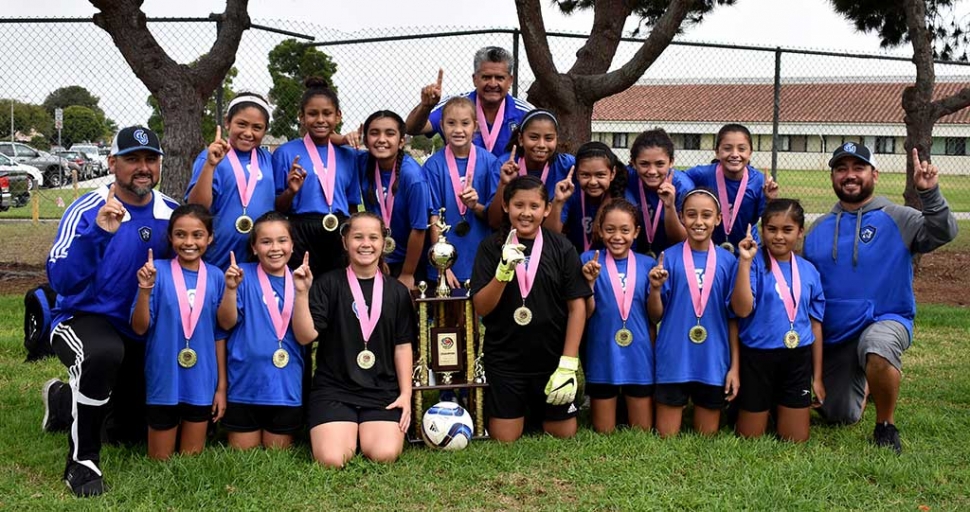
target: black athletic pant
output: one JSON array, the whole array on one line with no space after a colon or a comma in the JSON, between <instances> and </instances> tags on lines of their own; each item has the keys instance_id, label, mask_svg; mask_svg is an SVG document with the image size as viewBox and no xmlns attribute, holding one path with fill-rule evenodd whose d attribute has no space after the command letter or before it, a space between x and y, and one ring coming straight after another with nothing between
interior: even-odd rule
<instances>
[{"instance_id":1,"label":"black athletic pant","mask_svg":"<svg viewBox=\"0 0 970 512\"><path fill-rule=\"evenodd\" d=\"M70 425L68 432L69 443L68 464L80 463L100 473L99 458L103 430L106 440L120 442L135 442L144 439L147 434L145 417L144 343L124 337L103 317L94 315L79 315L54 327L52 331L52 346L57 356L68 369L70 388L64 388L51 398L50 409L58 421Z\"/></svg>"}]
</instances>

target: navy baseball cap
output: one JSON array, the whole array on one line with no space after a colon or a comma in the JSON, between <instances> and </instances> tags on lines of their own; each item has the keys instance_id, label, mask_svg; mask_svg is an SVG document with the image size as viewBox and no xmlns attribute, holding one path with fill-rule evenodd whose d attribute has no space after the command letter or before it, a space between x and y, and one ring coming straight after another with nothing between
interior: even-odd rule
<instances>
[{"instance_id":1,"label":"navy baseball cap","mask_svg":"<svg viewBox=\"0 0 970 512\"><path fill-rule=\"evenodd\" d=\"M862 144L851 142L847 142L835 150L829 162L829 167L834 168L837 162L844 157L854 157L867 163L874 168L877 168L876 161L869 148Z\"/></svg>"},{"instance_id":2,"label":"navy baseball cap","mask_svg":"<svg viewBox=\"0 0 970 512\"><path fill-rule=\"evenodd\" d=\"M140 126L133 126L124 128L118 132L113 141L109 155L114 156L122 155L136 151L145 150L164 155L160 146L160 142L158 137L151 129Z\"/></svg>"}]
</instances>

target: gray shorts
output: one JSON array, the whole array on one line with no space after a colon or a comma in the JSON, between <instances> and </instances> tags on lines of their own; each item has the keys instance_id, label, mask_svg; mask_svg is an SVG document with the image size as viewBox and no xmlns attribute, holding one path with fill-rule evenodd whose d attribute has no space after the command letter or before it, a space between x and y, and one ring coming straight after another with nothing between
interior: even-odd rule
<instances>
[{"instance_id":1,"label":"gray shorts","mask_svg":"<svg viewBox=\"0 0 970 512\"><path fill-rule=\"evenodd\" d=\"M834 345L827 344L823 346L823 381L826 393L825 401L819 412L829 422L850 424L855 423L861 419L866 397L866 377L865 370L868 354L874 354L883 358L900 371L902 366L902 353L910 347L912 341L908 330L899 322L890 320L874 322L864 330L858 339Z\"/></svg>"}]
</instances>

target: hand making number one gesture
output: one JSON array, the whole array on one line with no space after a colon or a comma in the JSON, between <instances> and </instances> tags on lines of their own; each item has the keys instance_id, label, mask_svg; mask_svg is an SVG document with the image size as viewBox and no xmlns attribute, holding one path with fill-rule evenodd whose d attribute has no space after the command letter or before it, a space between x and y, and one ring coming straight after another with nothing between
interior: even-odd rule
<instances>
[{"instance_id":1,"label":"hand making number one gesture","mask_svg":"<svg viewBox=\"0 0 970 512\"><path fill-rule=\"evenodd\" d=\"M572 166L567 175L563 180L561 180L556 184L554 201L560 204L565 203L573 194L575 190L575 185L573 181L574 166Z\"/></svg>"},{"instance_id":2,"label":"hand making number one gesture","mask_svg":"<svg viewBox=\"0 0 970 512\"><path fill-rule=\"evenodd\" d=\"M435 83L425 86L421 91L421 104L428 107L433 107L440 103L442 91L443 69L439 68L437 79Z\"/></svg>"},{"instance_id":3,"label":"hand making number one gesture","mask_svg":"<svg viewBox=\"0 0 970 512\"><path fill-rule=\"evenodd\" d=\"M601 271L601 265L598 260L599 260L600 251L598 249L594 254L593 258L584 265L583 264L582 271L583 275L590 286L593 286Z\"/></svg>"},{"instance_id":4,"label":"hand making number one gesture","mask_svg":"<svg viewBox=\"0 0 970 512\"><path fill-rule=\"evenodd\" d=\"M230 251L230 265L227 269L225 275L225 284L227 289L232 290L236 290L243 279L244 273L242 269L237 266L234 251Z\"/></svg>"},{"instance_id":5,"label":"hand making number one gesture","mask_svg":"<svg viewBox=\"0 0 970 512\"><path fill-rule=\"evenodd\" d=\"M515 161L515 158L517 147L513 145L509 158L502 166L500 170L500 179L502 185L508 185L518 174L518 167Z\"/></svg>"},{"instance_id":6,"label":"hand making number one gesture","mask_svg":"<svg viewBox=\"0 0 970 512\"><path fill-rule=\"evenodd\" d=\"M218 165L224 158L230 149L228 142L222 138L222 131L221 126L217 125L214 140L208 147L207 152L207 162L214 167Z\"/></svg>"},{"instance_id":7,"label":"hand making number one gesture","mask_svg":"<svg viewBox=\"0 0 970 512\"><path fill-rule=\"evenodd\" d=\"M920 161L918 150L914 148L912 153L913 167L913 181L915 188L919 191L923 191L931 189L938 185L938 168L933 164L927 161Z\"/></svg>"},{"instance_id":8,"label":"hand making number one gesture","mask_svg":"<svg viewBox=\"0 0 970 512\"><path fill-rule=\"evenodd\" d=\"M745 261L752 261L757 254L758 246L751 233L752 226L748 223L746 237L739 242L738 247L738 253L740 258Z\"/></svg>"},{"instance_id":9,"label":"hand making number one gesture","mask_svg":"<svg viewBox=\"0 0 970 512\"><path fill-rule=\"evenodd\" d=\"M137 273L138 287L144 289L149 289L154 288L156 276L156 269L153 262L153 250L149 247L148 252L147 262L141 267Z\"/></svg>"},{"instance_id":10,"label":"hand making number one gesture","mask_svg":"<svg viewBox=\"0 0 970 512\"><path fill-rule=\"evenodd\" d=\"M294 288L297 293L304 293L308 291L313 281L313 276L309 264L309 250L304 255L302 264L292 273L294 280Z\"/></svg>"},{"instance_id":11,"label":"hand making number one gesture","mask_svg":"<svg viewBox=\"0 0 970 512\"><path fill-rule=\"evenodd\" d=\"M649 273L649 277L651 289L658 289L665 283L668 278L668 272L664 267L664 252L661 252L657 261L657 265Z\"/></svg>"},{"instance_id":12,"label":"hand making number one gesture","mask_svg":"<svg viewBox=\"0 0 970 512\"><path fill-rule=\"evenodd\" d=\"M115 197L116 185L111 184L105 203L98 212L96 219L96 224L108 233L116 233L118 230L127 212L123 204Z\"/></svg>"}]
</instances>

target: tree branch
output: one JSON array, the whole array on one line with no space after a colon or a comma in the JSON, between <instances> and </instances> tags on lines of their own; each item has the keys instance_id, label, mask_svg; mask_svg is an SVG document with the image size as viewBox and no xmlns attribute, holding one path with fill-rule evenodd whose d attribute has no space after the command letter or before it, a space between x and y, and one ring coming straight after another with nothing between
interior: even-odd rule
<instances>
[{"instance_id":1,"label":"tree branch","mask_svg":"<svg viewBox=\"0 0 970 512\"><path fill-rule=\"evenodd\" d=\"M595 6L593 24L587 41L577 52L577 59L572 68L568 71L567 75L587 75L602 74L607 72L620 42L625 21L632 12L632 3L626 0L599 0Z\"/></svg>"},{"instance_id":2,"label":"tree branch","mask_svg":"<svg viewBox=\"0 0 970 512\"><path fill-rule=\"evenodd\" d=\"M216 39L209 51L198 60L192 72L197 87L202 91L210 91L217 88L235 61L236 52L243 32L250 27L250 19L248 15L248 0L228 0L224 13L210 14L210 18L217 22L220 28Z\"/></svg>"},{"instance_id":3,"label":"tree branch","mask_svg":"<svg viewBox=\"0 0 970 512\"><path fill-rule=\"evenodd\" d=\"M672 0L670 4L649 35L632 59L618 69L604 75L586 76L576 76L575 80L578 92L587 101L594 101L620 92L632 86L664 51L678 31L692 5L694 0Z\"/></svg>"},{"instance_id":4,"label":"tree branch","mask_svg":"<svg viewBox=\"0 0 970 512\"><path fill-rule=\"evenodd\" d=\"M516 0L516 8L523 39L524 47L536 80L541 88L558 98L561 94L563 77L558 72L549 48L539 0Z\"/></svg>"},{"instance_id":5,"label":"tree branch","mask_svg":"<svg viewBox=\"0 0 970 512\"><path fill-rule=\"evenodd\" d=\"M963 88L960 92L945 98L933 102L936 109L937 119L953 113L970 106L970 88Z\"/></svg>"}]
</instances>

